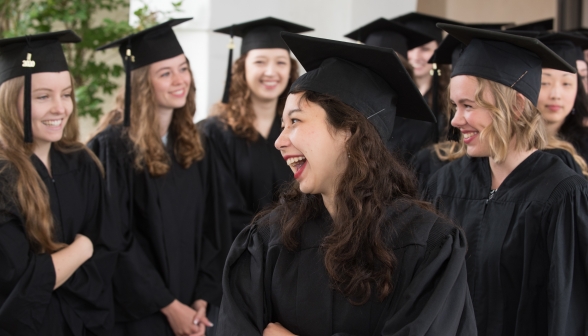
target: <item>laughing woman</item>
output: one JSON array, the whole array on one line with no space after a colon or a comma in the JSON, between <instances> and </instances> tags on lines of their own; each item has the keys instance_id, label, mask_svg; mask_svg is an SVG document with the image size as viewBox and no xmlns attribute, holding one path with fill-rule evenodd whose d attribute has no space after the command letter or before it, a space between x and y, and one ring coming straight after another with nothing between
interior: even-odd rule
<instances>
[{"instance_id":1,"label":"laughing woman","mask_svg":"<svg viewBox=\"0 0 588 336\"><path fill-rule=\"evenodd\" d=\"M461 132L460 146L467 154L441 168L428 182L426 193L433 204L463 228L466 234L469 246L467 259L468 281L480 335L583 335L587 334L588 294L588 182L553 155L540 151L547 143L544 126L536 106L541 85L542 67L574 73L574 68L536 39L471 28L440 24L448 33L467 45L454 66L450 86L450 98L455 110L451 124Z\"/></svg>"},{"instance_id":2,"label":"laughing woman","mask_svg":"<svg viewBox=\"0 0 588 336\"><path fill-rule=\"evenodd\" d=\"M230 231L212 153L193 122L195 111L195 85L188 61L171 27L189 19L174 19L109 44L103 48L118 47L125 64L129 83L126 88L124 102L107 115L100 126L100 132L88 143L106 167L106 180L110 197L116 201L120 229L127 239L124 253L121 254L114 282L118 316L117 331L124 335L204 335L206 327L213 326L206 316L208 305L220 305L222 268L230 243Z\"/></svg>"},{"instance_id":3,"label":"laughing woman","mask_svg":"<svg viewBox=\"0 0 588 336\"><path fill-rule=\"evenodd\" d=\"M296 179L281 195L279 203L256 218L255 222L240 233L233 244L223 275L223 299L219 321L219 335L387 335L396 334L431 335L475 335L475 324L466 281L465 258L466 244L461 230L429 211L430 205L415 200L416 188L411 175L386 149L385 141L389 141L396 110L411 108L415 117L426 118L431 112L392 49L374 47L282 33L285 41L308 72L297 80L290 89L282 117L284 129L274 144L293 171Z\"/></svg>"},{"instance_id":4,"label":"laughing woman","mask_svg":"<svg viewBox=\"0 0 588 336\"><path fill-rule=\"evenodd\" d=\"M297 62L291 58L289 50L279 35L280 31L303 32L313 29L270 17L215 30L214 31L242 37L241 57L229 68L223 101L214 106L211 116L199 124L207 135L216 154L224 193L227 200L231 220L233 239L252 220L255 214L276 199L275 195L280 186L292 178L292 173L273 146L280 131L280 118L288 88L298 76Z\"/></svg>"},{"instance_id":5,"label":"laughing woman","mask_svg":"<svg viewBox=\"0 0 588 336\"><path fill-rule=\"evenodd\" d=\"M0 335L109 335L114 319L111 285L119 241L116 229L106 214L102 168L95 156L78 141L78 129L72 78L68 70L61 43L80 42L79 37L70 31L36 35L0 40L0 179Z\"/></svg>"}]
</instances>

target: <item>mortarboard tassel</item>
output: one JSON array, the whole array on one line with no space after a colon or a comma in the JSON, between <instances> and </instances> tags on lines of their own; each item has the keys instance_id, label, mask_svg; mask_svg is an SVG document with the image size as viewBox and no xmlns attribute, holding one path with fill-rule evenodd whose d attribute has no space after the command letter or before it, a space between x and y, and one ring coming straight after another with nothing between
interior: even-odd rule
<instances>
[{"instance_id":1,"label":"mortarboard tassel","mask_svg":"<svg viewBox=\"0 0 588 336\"><path fill-rule=\"evenodd\" d=\"M24 135L24 143L33 143L32 129L31 112L31 78L32 68L36 67L35 61L32 60L32 54L27 52L27 59L22 61L22 67L25 68L24 98L24 113L23 117ZM28 44L28 37L27 42Z\"/></svg>"},{"instance_id":2,"label":"mortarboard tassel","mask_svg":"<svg viewBox=\"0 0 588 336\"><path fill-rule=\"evenodd\" d=\"M33 141L32 135L31 106L31 75L30 71L25 75L24 94L24 118L23 122L24 126L24 143L32 143Z\"/></svg>"},{"instance_id":3,"label":"mortarboard tassel","mask_svg":"<svg viewBox=\"0 0 588 336\"><path fill-rule=\"evenodd\" d=\"M130 120L131 98L131 63L134 62L134 56L132 56L130 45L130 39L127 45L125 61L125 99L124 114L124 118L123 122L125 127L130 127Z\"/></svg>"},{"instance_id":4,"label":"mortarboard tassel","mask_svg":"<svg viewBox=\"0 0 588 336\"><path fill-rule=\"evenodd\" d=\"M432 111L436 118L439 119L439 103L438 99L439 83L440 69L437 68L437 64L433 62L433 68L430 73L432 77ZM434 142L439 141L439 130L437 125L434 129Z\"/></svg>"},{"instance_id":5,"label":"mortarboard tassel","mask_svg":"<svg viewBox=\"0 0 588 336\"><path fill-rule=\"evenodd\" d=\"M222 103L228 104L229 103L230 95L230 91L232 75L233 52L234 48L233 35L233 27L231 27L230 41L228 46L229 50L229 55L227 72L224 91L222 99Z\"/></svg>"}]
</instances>

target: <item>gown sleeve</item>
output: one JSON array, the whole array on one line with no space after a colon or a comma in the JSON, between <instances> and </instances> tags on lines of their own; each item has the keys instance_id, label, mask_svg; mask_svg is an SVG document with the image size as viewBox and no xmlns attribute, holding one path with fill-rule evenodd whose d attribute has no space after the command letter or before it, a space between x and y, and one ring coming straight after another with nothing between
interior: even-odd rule
<instances>
[{"instance_id":1,"label":"gown sleeve","mask_svg":"<svg viewBox=\"0 0 588 336\"><path fill-rule=\"evenodd\" d=\"M114 219L122 238L117 265L113 280L116 309L116 319L121 322L139 319L152 314L171 303L175 298L167 288L163 280L150 261L131 231L130 218L130 185L129 181L133 178L129 150L123 144L119 134L100 134L88 143L88 147L97 155L104 167L106 175L106 190Z\"/></svg>"},{"instance_id":2,"label":"gown sleeve","mask_svg":"<svg viewBox=\"0 0 588 336\"><path fill-rule=\"evenodd\" d=\"M226 204L232 229L232 237L236 237L241 230L246 226L250 224L255 214L249 209L245 197L239 188L239 184L236 176L236 172L232 170L234 158L230 156L234 150L225 138L227 130L223 130L224 125L220 120L214 119L208 119L201 122L199 126L207 137L210 144L209 148L213 151L220 180L220 186L224 192Z\"/></svg>"},{"instance_id":3,"label":"gown sleeve","mask_svg":"<svg viewBox=\"0 0 588 336\"><path fill-rule=\"evenodd\" d=\"M549 254L550 261L548 285L548 305L547 310L549 335L585 335L588 331L588 267L588 187L581 176L573 176L563 181L553 192L546 210L543 216L547 230L547 250Z\"/></svg>"},{"instance_id":4,"label":"gown sleeve","mask_svg":"<svg viewBox=\"0 0 588 336\"><path fill-rule=\"evenodd\" d=\"M39 254L31 253L31 249L22 224L22 219L18 215L3 208L0 212L0 300L0 335L37 335L41 326L52 296L56 277L54 266L50 254Z\"/></svg>"},{"instance_id":5,"label":"gown sleeve","mask_svg":"<svg viewBox=\"0 0 588 336\"><path fill-rule=\"evenodd\" d=\"M199 276L196 286L196 292L199 299L202 299L213 305L220 306L222 294L222 279L223 267L232 241L231 230L229 223L228 213L225 205L223 189L221 188L214 155L215 153L210 151L207 140L206 142L206 152L207 178L206 176L207 186L206 209L203 220L202 257L200 264Z\"/></svg>"},{"instance_id":6,"label":"gown sleeve","mask_svg":"<svg viewBox=\"0 0 588 336\"><path fill-rule=\"evenodd\" d=\"M453 225L438 220L436 224L443 223L443 230L431 230L427 243L427 247L423 261L416 270L415 274L400 296L399 300L393 305L398 308L392 309L382 331L382 335L477 335L474 313L468 287L465 257L467 249L467 245L464 233Z\"/></svg>"},{"instance_id":7,"label":"gown sleeve","mask_svg":"<svg viewBox=\"0 0 588 336\"><path fill-rule=\"evenodd\" d=\"M261 335L269 322L269 313L266 302L266 296L264 292L264 276L266 264L265 259L265 244L264 232L270 228L263 227L260 234L259 225L251 225L243 230L234 241L226 261L222 282L223 288L223 296L219 316L217 335L240 335L244 336Z\"/></svg>"},{"instance_id":8,"label":"gown sleeve","mask_svg":"<svg viewBox=\"0 0 588 336\"><path fill-rule=\"evenodd\" d=\"M116 267L118 252L121 242L121 237L112 219L109 215L109 210L104 193L104 181L96 164L87 156L88 164L92 167L87 169L83 183L87 197L86 204L86 209L83 228L79 233L85 235L92 241L94 248L93 256L79 267L67 281L55 291L58 297L66 303L67 309L63 308L64 314L75 314L79 319L73 318L67 319L73 324L83 322L84 325L70 326L74 329L81 330L85 327L97 334L107 334L114 322L114 310L112 288L112 279Z\"/></svg>"}]
</instances>

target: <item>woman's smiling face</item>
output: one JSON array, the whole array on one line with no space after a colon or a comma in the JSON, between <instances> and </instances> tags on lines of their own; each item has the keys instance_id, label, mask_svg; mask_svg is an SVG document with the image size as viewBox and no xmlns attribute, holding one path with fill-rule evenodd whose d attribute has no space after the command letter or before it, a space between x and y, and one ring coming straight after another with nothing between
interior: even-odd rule
<instances>
[{"instance_id":1,"label":"woman's smiling face","mask_svg":"<svg viewBox=\"0 0 588 336\"><path fill-rule=\"evenodd\" d=\"M479 84L475 77L471 76L462 75L451 78L450 85L450 99L455 111L455 115L451 121L451 125L459 129L462 134L464 143L466 146L468 155L474 157L487 157L491 156L491 150L489 144L481 141L479 137L480 133L493 122L490 111L479 106L476 102L476 92ZM487 102L494 102L492 95L486 90L484 98Z\"/></svg>"},{"instance_id":2,"label":"woman's smiling face","mask_svg":"<svg viewBox=\"0 0 588 336\"><path fill-rule=\"evenodd\" d=\"M308 194L320 194L327 195L335 192L339 177L344 173L348 163L348 159L345 145L349 135L348 131L334 129L328 122L325 110L317 104L301 99L303 93L295 93L288 96L282 117L283 123L283 130L274 145L281 153L294 173L294 177L298 181L302 192Z\"/></svg>"},{"instance_id":3,"label":"woman's smiling face","mask_svg":"<svg viewBox=\"0 0 588 336\"><path fill-rule=\"evenodd\" d=\"M260 100L276 100L284 91L288 83L291 66L291 61L289 51L279 48L273 48L271 49L253 49L248 52L245 61L245 75L247 84L253 96Z\"/></svg>"},{"instance_id":4,"label":"woman's smiling face","mask_svg":"<svg viewBox=\"0 0 588 336\"><path fill-rule=\"evenodd\" d=\"M69 71L65 71L57 73L51 72L36 73L31 75L31 121L33 137L33 141L37 146L59 141L63 136L63 132L69 118L74 108L72 93L71 77ZM18 109L21 119L24 115L24 88L19 95L19 102Z\"/></svg>"}]
</instances>

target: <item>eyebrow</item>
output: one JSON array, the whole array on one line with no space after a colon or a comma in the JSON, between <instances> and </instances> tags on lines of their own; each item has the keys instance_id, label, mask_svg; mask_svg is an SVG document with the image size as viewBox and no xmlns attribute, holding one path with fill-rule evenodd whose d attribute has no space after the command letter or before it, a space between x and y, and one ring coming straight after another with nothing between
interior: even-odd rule
<instances>
[{"instance_id":1,"label":"eyebrow","mask_svg":"<svg viewBox=\"0 0 588 336\"><path fill-rule=\"evenodd\" d=\"M288 112L288 113L289 118L291 114L298 112L302 112L302 110L298 108L299 109L293 109Z\"/></svg>"},{"instance_id":2,"label":"eyebrow","mask_svg":"<svg viewBox=\"0 0 588 336\"><path fill-rule=\"evenodd\" d=\"M172 68L171 66L167 66L162 68L161 68L157 70L156 69L156 73L158 73L162 71L163 70L168 70ZM184 65L187 65L187 61L184 62L178 65L178 67L180 67Z\"/></svg>"},{"instance_id":3,"label":"eyebrow","mask_svg":"<svg viewBox=\"0 0 588 336\"><path fill-rule=\"evenodd\" d=\"M472 100L466 98L465 98L458 100L458 103L462 103L469 102L476 103L474 102L476 101Z\"/></svg>"},{"instance_id":4,"label":"eyebrow","mask_svg":"<svg viewBox=\"0 0 588 336\"><path fill-rule=\"evenodd\" d=\"M50 91L50 92L54 91L53 89L49 88L38 88L36 89L31 92L44 91ZM61 90L61 91L65 91L73 88L72 87L71 85L67 87Z\"/></svg>"}]
</instances>

